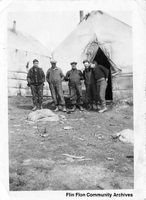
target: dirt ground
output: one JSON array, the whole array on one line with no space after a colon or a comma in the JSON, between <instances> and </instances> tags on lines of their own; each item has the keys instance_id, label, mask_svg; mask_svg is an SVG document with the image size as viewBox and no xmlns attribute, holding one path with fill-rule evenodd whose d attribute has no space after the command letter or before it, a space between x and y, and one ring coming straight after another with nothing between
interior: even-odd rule
<instances>
[{"instance_id":1,"label":"dirt ground","mask_svg":"<svg viewBox=\"0 0 146 200\"><path fill-rule=\"evenodd\" d=\"M134 184L133 148L131 144L126 144L112 138L113 134L128 128L133 129L133 106L125 104L118 104L113 106L109 105L107 112L100 114L95 111L88 111L86 110L82 112L78 110L74 113L70 114L59 112L60 120L59 122L45 122L29 123L26 119L32 108L32 102L30 97L24 97L19 96L15 97L9 97L9 175L10 189L11 191L22 190L73 190L84 190L125 189L132 189ZM71 126L73 128L67 131L63 129L67 126ZM67 154L77 156L77 158L72 157L63 154ZM44 108L48 108L52 109L52 105L48 105Z\"/></svg>"}]
</instances>

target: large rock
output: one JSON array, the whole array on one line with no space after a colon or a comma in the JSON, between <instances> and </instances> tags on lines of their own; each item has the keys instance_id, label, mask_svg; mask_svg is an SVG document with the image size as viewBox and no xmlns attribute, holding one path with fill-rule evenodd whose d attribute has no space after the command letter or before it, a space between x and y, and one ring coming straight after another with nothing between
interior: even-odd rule
<instances>
[{"instance_id":1,"label":"large rock","mask_svg":"<svg viewBox=\"0 0 146 200\"><path fill-rule=\"evenodd\" d=\"M134 144L134 131L130 129L125 129L117 133L116 134L120 141L128 143Z\"/></svg>"},{"instance_id":2,"label":"large rock","mask_svg":"<svg viewBox=\"0 0 146 200\"><path fill-rule=\"evenodd\" d=\"M27 119L30 121L36 122L37 121L59 121L59 119L58 115L54 114L51 110L47 109L43 109L41 110L36 110L35 112L31 112L28 116Z\"/></svg>"}]
</instances>

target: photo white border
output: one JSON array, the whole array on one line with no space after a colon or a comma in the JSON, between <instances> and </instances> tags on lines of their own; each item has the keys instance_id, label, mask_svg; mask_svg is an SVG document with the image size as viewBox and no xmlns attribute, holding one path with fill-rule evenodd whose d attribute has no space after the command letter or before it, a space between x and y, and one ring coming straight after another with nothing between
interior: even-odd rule
<instances>
[{"instance_id":1,"label":"photo white border","mask_svg":"<svg viewBox=\"0 0 146 200\"><path fill-rule=\"evenodd\" d=\"M40 11L44 12L55 11L64 11L87 10L102 10L117 11L121 10L126 11L132 11L133 15L133 64L134 96L134 129L135 133L134 156L134 190L102 190L100 193L104 193L108 192L111 193L115 192L120 193L133 193L133 198L120 197L118 198L124 200L128 199L143 200L146 198L145 190L146 180L144 179L146 175L145 155L145 145L146 141L145 132L145 86L146 48L146 26L143 18L141 17L146 15L142 12L141 1L139 5L135 0L106 0L86 1L80 0L82 1L10 1L2 2L2 7L0 7L0 27L3 27L1 34L0 43L0 55L2 55L0 61L0 83L1 87L0 94L0 113L1 111L0 120L0 131L1 135L0 144L0 156L1 160L0 167L0 191L2 191L2 195L0 192L0 198L2 197L3 200L7 199L24 200L57 200L72 199L71 197L67 198L66 195L66 191L31 191L21 192L17 191L15 192L9 191L9 176L8 143L8 105L7 82L7 54L6 50L7 32L7 12L36 12ZM105 197L99 198L92 197L95 199L110 199ZM78 198L86 200L92 198L82 197ZM92 192L90 189L90 193L99 193L99 192L94 190ZM78 199L77 197L73 197L73 199ZM89 192L84 190L84 193ZM114 200L115 198L109 198ZM143 8L146 9L146 6Z\"/></svg>"}]
</instances>

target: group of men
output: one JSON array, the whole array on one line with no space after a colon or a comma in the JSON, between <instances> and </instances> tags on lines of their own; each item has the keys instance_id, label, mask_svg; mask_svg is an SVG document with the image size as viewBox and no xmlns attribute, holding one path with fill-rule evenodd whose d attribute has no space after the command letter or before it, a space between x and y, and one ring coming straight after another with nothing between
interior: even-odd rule
<instances>
[{"instance_id":1,"label":"group of men","mask_svg":"<svg viewBox=\"0 0 146 200\"><path fill-rule=\"evenodd\" d=\"M51 68L49 68L46 74L46 78L42 68L38 67L39 61L35 59L33 62L33 67L29 69L27 76L28 85L31 89L33 104L34 105L33 110L34 111L38 109L42 109L43 92L43 88L45 80L48 82L51 93L52 98L55 105L55 111L61 110L66 113L66 107L63 92L62 85L62 81L68 81L69 90L70 94L70 100L72 107L69 111L74 112L78 107L82 111L84 110L83 106L82 89L82 81L84 80L85 85L86 89L86 95L88 107L87 109L92 110L93 108L97 109L99 113L105 112L107 110L105 97L109 72L109 70L103 66L96 63L96 61L89 62L88 60L84 60L83 63L85 68L83 72L77 69L77 62L71 62L71 70L68 71L64 77L64 75L61 69L57 67L55 60L51 60Z\"/></svg>"}]
</instances>

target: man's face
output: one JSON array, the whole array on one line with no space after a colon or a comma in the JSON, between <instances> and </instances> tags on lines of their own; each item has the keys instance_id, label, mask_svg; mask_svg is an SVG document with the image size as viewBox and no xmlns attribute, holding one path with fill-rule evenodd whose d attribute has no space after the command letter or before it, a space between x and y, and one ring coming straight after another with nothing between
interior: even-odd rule
<instances>
[{"instance_id":1,"label":"man's face","mask_svg":"<svg viewBox=\"0 0 146 200\"><path fill-rule=\"evenodd\" d=\"M94 68L95 66L95 64L93 63L91 63L91 68Z\"/></svg>"},{"instance_id":2,"label":"man's face","mask_svg":"<svg viewBox=\"0 0 146 200\"><path fill-rule=\"evenodd\" d=\"M56 63L51 63L53 69L54 68L56 67Z\"/></svg>"},{"instance_id":3,"label":"man's face","mask_svg":"<svg viewBox=\"0 0 146 200\"><path fill-rule=\"evenodd\" d=\"M38 62L34 62L33 65L36 69L37 68L39 63Z\"/></svg>"},{"instance_id":4,"label":"man's face","mask_svg":"<svg viewBox=\"0 0 146 200\"><path fill-rule=\"evenodd\" d=\"M78 64L73 63L72 65L72 69L76 69L76 65Z\"/></svg>"},{"instance_id":5,"label":"man's face","mask_svg":"<svg viewBox=\"0 0 146 200\"><path fill-rule=\"evenodd\" d=\"M85 62L84 65L86 69L89 68L89 62Z\"/></svg>"}]
</instances>

